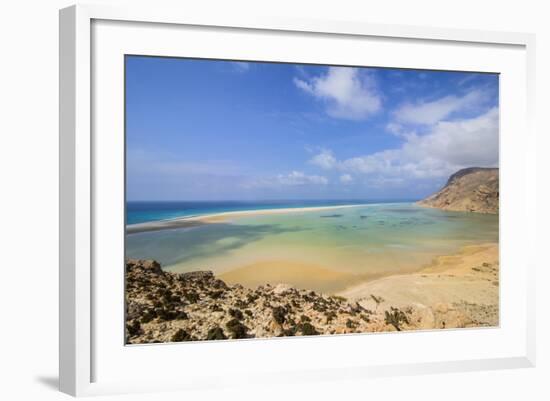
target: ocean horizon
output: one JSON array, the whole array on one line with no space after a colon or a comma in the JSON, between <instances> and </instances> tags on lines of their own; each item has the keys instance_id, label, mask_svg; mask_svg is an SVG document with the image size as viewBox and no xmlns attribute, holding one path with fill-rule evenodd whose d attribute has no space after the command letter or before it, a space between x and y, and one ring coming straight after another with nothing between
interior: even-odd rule
<instances>
[{"instance_id":1,"label":"ocean horizon","mask_svg":"<svg viewBox=\"0 0 550 401\"><path fill-rule=\"evenodd\" d=\"M318 207L352 205L394 204L415 202L419 199L349 199L329 200L325 199L311 200L306 200L295 199L291 200L216 200L188 201L126 201L126 224L130 225L157 221L222 213L256 210Z\"/></svg>"}]
</instances>

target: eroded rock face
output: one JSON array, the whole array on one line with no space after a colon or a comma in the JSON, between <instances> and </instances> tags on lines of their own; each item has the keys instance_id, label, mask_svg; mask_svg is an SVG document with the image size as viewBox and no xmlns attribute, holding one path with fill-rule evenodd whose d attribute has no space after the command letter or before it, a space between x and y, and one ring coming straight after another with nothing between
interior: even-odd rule
<instances>
[{"instance_id":1,"label":"eroded rock face","mask_svg":"<svg viewBox=\"0 0 550 401\"><path fill-rule=\"evenodd\" d=\"M436 193L423 200L418 202L419 205L453 211L465 211L483 213L497 214L499 210L499 168L478 168L474 167L460 170L451 176L444 187Z\"/></svg>"}]
</instances>

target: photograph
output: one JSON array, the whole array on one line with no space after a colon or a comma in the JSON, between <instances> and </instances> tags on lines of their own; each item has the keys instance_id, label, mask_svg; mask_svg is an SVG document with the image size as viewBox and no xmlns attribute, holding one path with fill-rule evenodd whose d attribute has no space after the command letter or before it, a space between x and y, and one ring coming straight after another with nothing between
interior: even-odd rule
<instances>
[{"instance_id":1,"label":"photograph","mask_svg":"<svg viewBox=\"0 0 550 401\"><path fill-rule=\"evenodd\" d=\"M409 69L378 66L356 66L124 55L125 214L124 251L125 340L126 345L271 338L499 327L499 73Z\"/></svg>"}]
</instances>

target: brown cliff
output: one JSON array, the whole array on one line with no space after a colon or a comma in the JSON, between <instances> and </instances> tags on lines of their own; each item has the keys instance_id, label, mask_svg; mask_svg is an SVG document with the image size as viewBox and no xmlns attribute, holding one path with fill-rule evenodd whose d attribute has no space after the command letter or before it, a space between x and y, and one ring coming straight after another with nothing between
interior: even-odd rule
<instances>
[{"instance_id":1,"label":"brown cliff","mask_svg":"<svg viewBox=\"0 0 550 401\"><path fill-rule=\"evenodd\" d=\"M499 168L483 168L473 167L460 170L452 175L451 175L446 184L441 190L425 199L418 202L419 205L429 207L438 208L451 211L464 211L481 213L498 214L499 208Z\"/></svg>"}]
</instances>

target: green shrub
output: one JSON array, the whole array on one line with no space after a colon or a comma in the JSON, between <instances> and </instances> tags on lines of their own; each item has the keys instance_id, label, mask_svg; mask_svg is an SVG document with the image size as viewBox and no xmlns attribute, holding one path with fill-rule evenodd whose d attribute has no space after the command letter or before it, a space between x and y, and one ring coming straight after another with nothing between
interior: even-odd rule
<instances>
[{"instance_id":1,"label":"green shrub","mask_svg":"<svg viewBox=\"0 0 550 401\"><path fill-rule=\"evenodd\" d=\"M184 330L182 329L178 329L171 339L172 342L177 342L188 341L192 340L191 336Z\"/></svg>"},{"instance_id":2,"label":"green shrub","mask_svg":"<svg viewBox=\"0 0 550 401\"><path fill-rule=\"evenodd\" d=\"M363 320L368 323L370 322L370 320L369 316L365 314L361 314L360 317Z\"/></svg>"},{"instance_id":3,"label":"green shrub","mask_svg":"<svg viewBox=\"0 0 550 401\"><path fill-rule=\"evenodd\" d=\"M259 297L259 295L255 294L248 294L247 296L247 300L249 304L255 302Z\"/></svg>"},{"instance_id":4,"label":"green shrub","mask_svg":"<svg viewBox=\"0 0 550 401\"><path fill-rule=\"evenodd\" d=\"M184 296L189 303L195 303L200 299L199 295L196 292L190 291L184 293Z\"/></svg>"},{"instance_id":5,"label":"green shrub","mask_svg":"<svg viewBox=\"0 0 550 401\"><path fill-rule=\"evenodd\" d=\"M328 309L327 308L324 304L319 302L315 302L313 305L313 309L316 311L320 312L324 312Z\"/></svg>"},{"instance_id":6,"label":"green shrub","mask_svg":"<svg viewBox=\"0 0 550 401\"><path fill-rule=\"evenodd\" d=\"M351 320L352 319L347 319L346 323L346 327L352 329L356 328L357 327L357 323Z\"/></svg>"},{"instance_id":7,"label":"green shrub","mask_svg":"<svg viewBox=\"0 0 550 401\"><path fill-rule=\"evenodd\" d=\"M320 334L315 327L311 324L307 322L298 325L299 330L301 331L303 335L307 336L308 335L318 335Z\"/></svg>"},{"instance_id":8,"label":"green shrub","mask_svg":"<svg viewBox=\"0 0 550 401\"><path fill-rule=\"evenodd\" d=\"M238 299L235 303L235 305L237 308L244 309L248 306L248 303L240 299Z\"/></svg>"},{"instance_id":9,"label":"green shrub","mask_svg":"<svg viewBox=\"0 0 550 401\"><path fill-rule=\"evenodd\" d=\"M153 320L156 316L156 314L154 311L150 310L146 310L141 318L141 323L148 323Z\"/></svg>"},{"instance_id":10,"label":"green shrub","mask_svg":"<svg viewBox=\"0 0 550 401\"><path fill-rule=\"evenodd\" d=\"M171 300L172 294L170 289L166 289L162 295L162 298L165 303L169 303Z\"/></svg>"},{"instance_id":11,"label":"green shrub","mask_svg":"<svg viewBox=\"0 0 550 401\"><path fill-rule=\"evenodd\" d=\"M216 290L218 291L213 291L210 293L210 297L213 299L217 299L221 298L224 294L224 291L222 290Z\"/></svg>"},{"instance_id":12,"label":"green shrub","mask_svg":"<svg viewBox=\"0 0 550 401\"><path fill-rule=\"evenodd\" d=\"M230 308L228 312L229 312L230 316L236 319L241 320L245 317L244 316L242 312L238 309L236 309Z\"/></svg>"},{"instance_id":13,"label":"green shrub","mask_svg":"<svg viewBox=\"0 0 550 401\"><path fill-rule=\"evenodd\" d=\"M228 329L231 334L233 339L235 339L246 338L247 332L247 327L243 325L240 321L236 319L232 319L226 324L226 328Z\"/></svg>"},{"instance_id":14,"label":"green shrub","mask_svg":"<svg viewBox=\"0 0 550 401\"><path fill-rule=\"evenodd\" d=\"M330 312L326 312L325 315L328 323L332 322L337 316L337 314L333 311L328 311Z\"/></svg>"},{"instance_id":15,"label":"green shrub","mask_svg":"<svg viewBox=\"0 0 550 401\"><path fill-rule=\"evenodd\" d=\"M293 328L284 329L279 336L279 337L288 336L295 336L296 329L295 327Z\"/></svg>"},{"instance_id":16,"label":"green shrub","mask_svg":"<svg viewBox=\"0 0 550 401\"><path fill-rule=\"evenodd\" d=\"M214 288L222 289L226 289L227 287L227 285L223 281L219 279L215 279L212 283L211 286Z\"/></svg>"},{"instance_id":17,"label":"green shrub","mask_svg":"<svg viewBox=\"0 0 550 401\"><path fill-rule=\"evenodd\" d=\"M384 299L380 296L378 297L372 294L371 293L371 298L373 299L376 304L376 309L375 307L376 311L380 303L384 302Z\"/></svg>"},{"instance_id":18,"label":"green shrub","mask_svg":"<svg viewBox=\"0 0 550 401\"><path fill-rule=\"evenodd\" d=\"M286 318L287 311L284 307L280 306L279 306L272 308L272 314L274 319L278 324L282 324L285 322Z\"/></svg>"},{"instance_id":19,"label":"green shrub","mask_svg":"<svg viewBox=\"0 0 550 401\"><path fill-rule=\"evenodd\" d=\"M405 323L405 325L409 323L408 319L404 312L397 308L391 307L389 311L385 311L385 323L394 326L397 331L401 331L401 324Z\"/></svg>"},{"instance_id":20,"label":"green shrub","mask_svg":"<svg viewBox=\"0 0 550 401\"><path fill-rule=\"evenodd\" d=\"M223 331L220 327L213 327L208 331L207 336L207 340L223 340L227 339Z\"/></svg>"},{"instance_id":21,"label":"green shrub","mask_svg":"<svg viewBox=\"0 0 550 401\"><path fill-rule=\"evenodd\" d=\"M168 321L173 320L177 318L177 312L173 310L161 309L157 311L158 318L163 321Z\"/></svg>"},{"instance_id":22,"label":"green shrub","mask_svg":"<svg viewBox=\"0 0 550 401\"><path fill-rule=\"evenodd\" d=\"M132 322L126 325L127 330L129 335L132 336L136 336L140 334L142 332L140 322L137 320L133 320Z\"/></svg>"}]
</instances>

